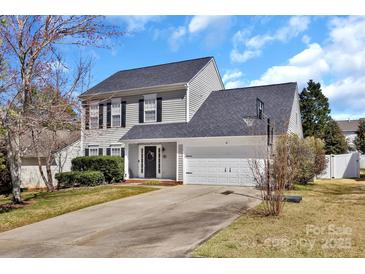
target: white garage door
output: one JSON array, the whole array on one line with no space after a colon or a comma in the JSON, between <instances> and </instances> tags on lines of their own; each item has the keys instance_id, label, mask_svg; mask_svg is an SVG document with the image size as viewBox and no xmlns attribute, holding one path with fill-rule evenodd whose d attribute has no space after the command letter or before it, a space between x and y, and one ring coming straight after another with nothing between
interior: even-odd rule
<instances>
[{"instance_id":1,"label":"white garage door","mask_svg":"<svg viewBox=\"0 0 365 274\"><path fill-rule=\"evenodd\" d=\"M252 155L252 147L242 146L225 146L223 147L185 147L185 176L184 180L186 184L200 184L223 185L255 186L255 182L252 175L249 162L247 155Z\"/></svg>"}]
</instances>

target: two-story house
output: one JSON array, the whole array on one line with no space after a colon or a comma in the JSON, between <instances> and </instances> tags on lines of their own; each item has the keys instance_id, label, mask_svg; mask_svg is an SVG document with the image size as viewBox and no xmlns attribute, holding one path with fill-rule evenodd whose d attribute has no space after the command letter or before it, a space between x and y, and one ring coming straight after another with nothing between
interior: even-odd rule
<instances>
[{"instance_id":1,"label":"two-story house","mask_svg":"<svg viewBox=\"0 0 365 274\"><path fill-rule=\"evenodd\" d=\"M85 155L119 155L124 156L126 179L137 178L155 178L176 180L189 184L215 184L248 185L254 184L250 171L248 159L263 157L267 136L267 122L265 117L269 116L275 135L293 131L302 137L302 132L297 87L296 83L290 83L225 90L215 61L213 57L195 59L134 69L119 71L79 96L83 104L81 146Z\"/></svg>"}]
</instances>

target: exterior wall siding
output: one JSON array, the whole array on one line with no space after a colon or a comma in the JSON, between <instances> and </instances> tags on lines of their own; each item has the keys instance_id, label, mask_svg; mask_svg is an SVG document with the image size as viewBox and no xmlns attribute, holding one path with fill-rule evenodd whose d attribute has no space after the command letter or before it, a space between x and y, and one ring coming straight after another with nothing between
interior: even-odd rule
<instances>
[{"instance_id":1,"label":"exterior wall siding","mask_svg":"<svg viewBox=\"0 0 365 274\"><path fill-rule=\"evenodd\" d=\"M218 72L215 67L214 60L211 60L196 76L189 84L189 98L188 102L189 106L189 120L191 119L212 91L224 89L224 87L221 81L220 76Z\"/></svg>"},{"instance_id":2,"label":"exterior wall siding","mask_svg":"<svg viewBox=\"0 0 365 274\"><path fill-rule=\"evenodd\" d=\"M136 144L130 144L129 147L129 152L128 156L129 164L129 177L132 178L137 178L138 176L138 145Z\"/></svg>"},{"instance_id":3,"label":"exterior wall siding","mask_svg":"<svg viewBox=\"0 0 365 274\"><path fill-rule=\"evenodd\" d=\"M110 128L106 127L107 112L106 105L107 101L103 102L104 106L103 113L103 129L95 129L83 130L83 150L89 145L97 145L104 149L103 154L107 153L106 152L105 148L114 143L120 143L120 139L132 126L139 124L139 99L143 99L143 95L137 96L128 96L120 99L122 101L126 101L126 127ZM177 91L156 93L158 97L162 97L162 123L181 122L186 122L186 90L181 90ZM123 147L125 145L121 143ZM83 120L83 125L85 124Z\"/></svg>"},{"instance_id":4,"label":"exterior wall siding","mask_svg":"<svg viewBox=\"0 0 365 274\"><path fill-rule=\"evenodd\" d=\"M303 132L302 128L301 115L299 101L299 96L297 92L296 91L295 96L293 102L293 104L290 117L288 128L288 133L294 133L303 138Z\"/></svg>"}]
</instances>

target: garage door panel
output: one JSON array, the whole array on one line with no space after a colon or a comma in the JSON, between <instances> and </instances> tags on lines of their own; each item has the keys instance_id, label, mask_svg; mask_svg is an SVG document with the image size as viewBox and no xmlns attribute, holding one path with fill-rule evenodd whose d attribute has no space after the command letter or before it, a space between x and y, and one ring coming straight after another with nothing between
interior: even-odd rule
<instances>
[{"instance_id":1,"label":"garage door panel","mask_svg":"<svg viewBox=\"0 0 365 274\"><path fill-rule=\"evenodd\" d=\"M224 185L230 185L253 186L255 185L249 165L249 159L245 158L244 152L246 147L231 146L231 147L218 148L212 147L186 147L186 154L190 155L186 159L186 172L185 183L190 184L201 184Z\"/></svg>"}]
</instances>

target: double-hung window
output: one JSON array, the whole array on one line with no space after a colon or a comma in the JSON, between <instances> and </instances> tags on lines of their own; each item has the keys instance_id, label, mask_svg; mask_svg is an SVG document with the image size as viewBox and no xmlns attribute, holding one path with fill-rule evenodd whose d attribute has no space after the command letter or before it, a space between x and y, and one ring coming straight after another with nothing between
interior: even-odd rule
<instances>
[{"instance_id":1,"label":"double-hung window","mask_svg":"<svg viewBox=\"0 0 365 274\"><path fill-rule=\"evenodd\" d=\"M99 146L95 145L90 145L88 146L89 152L89 156L98 156L99 154Z\"/></svg>"},{"instance_id":2,"label":"double-hung window","mask_svg":"<svg viewBox=\"0 0 365 274\"><path fill-rule=\"evenodd\" d=\"M144 98L144 121L147 122L156 122L157 113L156 106L156 94L152 94L150 95L145 95Z\"/></svg>"},{"instance_id":3,"label":"double-hung window","mask_svg":"<svg viewBox=\"0 0 365 274\"><path fill-rule=\"evenodd\" d=\"M112 127L120 127L121 125L121 105L120 100L116 101L112 101L111 109L112 123Z\"/></svg>"},{"instance_id":4,"label":"double-hung window","mask_svg":"<svg viewBox=\"0 0 365 274\"><path fill-rule=\"evenodd\" d=\"M99 128L99 108L98 104L91 104L90 107L90 128L95 129Z\"/></svg>"},{"instance_id":5,"label":"double-hung window","mask_svg":"<svg viewBox=\"0 0 365 274\"><path fill-rule=\"evenodd\" d=\"M110 148L111 156L121 156L121 146L118 144L113 144L109 146L111 147Z\"/></svg>"}]
</instances>

